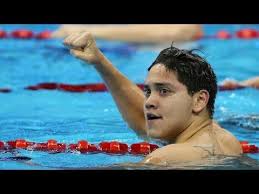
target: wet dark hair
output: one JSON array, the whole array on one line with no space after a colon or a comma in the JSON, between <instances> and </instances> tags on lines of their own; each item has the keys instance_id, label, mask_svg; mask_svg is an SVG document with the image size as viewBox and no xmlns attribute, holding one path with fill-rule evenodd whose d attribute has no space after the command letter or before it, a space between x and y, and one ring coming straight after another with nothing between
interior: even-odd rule
<instances>
[{"instance_id":1,"label":"wet dark hair","mask_svg":"<svg viewBox=\"0 0 259 194\"><path fill-rule=\"evenodd\" d=\"M203 89L208 91L210 96L208 101L207 108L209 112L210 118L213 118L214 109L214 105L217 92L217 79L215 74L212 68L208 62L203 58L197 54L192 53L198 49L191 50L179 49L171 45L171 47L165 49L160 52L158 56L148 69L148 72L155 64L161 64L165 66L167 70L176 72L177 77L178 81L185 85L187 88L188 92L191 96L195 93Z\"/></svg>"}]
</instances>

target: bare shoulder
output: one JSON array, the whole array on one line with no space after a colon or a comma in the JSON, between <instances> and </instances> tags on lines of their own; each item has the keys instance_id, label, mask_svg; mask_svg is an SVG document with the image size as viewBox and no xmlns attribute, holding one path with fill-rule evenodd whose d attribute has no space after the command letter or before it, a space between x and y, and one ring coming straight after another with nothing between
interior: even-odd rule
<instances>
[{"instance_id":1,"label":"bare shoulder","mask_svg":"<svg viewBox=\"0 0 259 194\"><path fill-rule=\"evenodd\" d=\"M191 161L200 160L206 157L210 154L208 149L207 151L205 145L203 150L201 147L192 145L187 143L183 143L181 144L171 144L163 147L156 150L150 154L144 159L143 163L163 164L165 164L175 162L187 162Z\"/></svg>"},{"instance_id":2,"label":"bare shoulder","mask_svg":"<svg viewBox=\"0 0 259 194\"><path fill-rule=\"evenodd\" d=\"M223 153L223 154L228 155L237 155L242 153L242 150L241 145L237 138L231 133L227 130L218 126L214 126L214 130L216 135L217 141L220 145L221 149Z\"/></svg>"}]
</instances>

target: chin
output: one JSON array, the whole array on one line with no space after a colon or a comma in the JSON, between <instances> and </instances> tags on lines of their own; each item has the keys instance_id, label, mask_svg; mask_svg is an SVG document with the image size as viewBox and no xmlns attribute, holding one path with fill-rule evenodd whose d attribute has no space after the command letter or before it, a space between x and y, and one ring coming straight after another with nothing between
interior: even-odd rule
<instances>
[{"instance_id":1,"label":"chin","mask_svg":"<svg viewBox=\"0 0 259 194\"><path fill-rule=\"evenodd\" d=\"M163 139L164 139L163 136L159 130L159 129L152 128L148 130L148 136L152 138Z\"/></svg>"},{"instance_id":2,"label":"chin","mask_svg":"<svg viewBox=\"0 0 259 194\"><path fill-rule=\"evenodd\" d=\"M161 140L168 142L172 142L174 138L175 135L171 134L168 134L164 132L161 128L157 129L159 128L149 128L148 131L148 135L149 137Z\"/></svg>"}]
</instances>

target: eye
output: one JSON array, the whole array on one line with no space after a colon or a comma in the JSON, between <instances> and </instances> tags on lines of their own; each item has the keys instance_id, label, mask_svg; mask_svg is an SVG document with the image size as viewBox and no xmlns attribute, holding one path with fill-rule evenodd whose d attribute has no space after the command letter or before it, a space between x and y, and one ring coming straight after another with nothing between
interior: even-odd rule
<instances>
[{"instance_id":1,"label":"eye","mask_svg":"<svg viewBox=\"0 0 259 194\"><path fill-rule=\"evenodd\" d=\"M151 92L152 91L148 88L144 88L143 91L145 96L148 97L150 96Z\"/></svg>"},{"instance_id":2,"label":"eye","mask_svg":"<svg viewBox=\"0 0 259 194\"><path fill-rule=\"evenodd\" d=\"M159 88L159 91L161 95L165 95L169 93L170 91L169 90L165 88L161 88L160 90Z\"/></svg>"}]
</instances>

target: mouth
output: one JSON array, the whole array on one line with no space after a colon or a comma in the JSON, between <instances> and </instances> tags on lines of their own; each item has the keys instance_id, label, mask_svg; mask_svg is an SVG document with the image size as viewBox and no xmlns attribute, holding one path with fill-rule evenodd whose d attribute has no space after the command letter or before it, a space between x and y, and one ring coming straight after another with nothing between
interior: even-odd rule
<instances>
[{"instance_id":1,"label":"mouth","mask_svg":"<svg viewBox=\"0 0 259 194\"><path fill-rule=\"evenodd\" d=\"M162 119L162 117L151 113L147 113L147 120L151 120Z\"/></svg>"}]
</instances>

